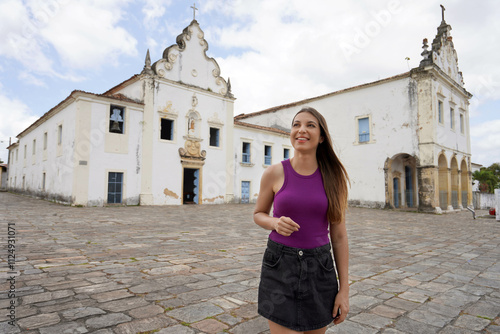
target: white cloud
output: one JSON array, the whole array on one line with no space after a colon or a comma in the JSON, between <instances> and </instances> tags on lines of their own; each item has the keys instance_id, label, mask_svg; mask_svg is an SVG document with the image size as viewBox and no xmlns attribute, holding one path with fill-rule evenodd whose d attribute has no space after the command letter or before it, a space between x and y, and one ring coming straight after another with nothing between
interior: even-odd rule
<instances>
[{"instance_id":1,"label":"white cloud","mask_svg":"<svg viewBox=\"0 0 500 334\"><path fill-rule=\"evenodd\" d=\"M19 75L19 78L23 80L25 83L41 87L47 87L47 84L42 80L36 77L30 73L26 71L22 71Z\"/></svg>"},{"instance_id":2,"label":"white cloud","mask_svg":"<svg viewBox=\"0 0 500 334\"><path fill-rule=\"evenodd\" d=\"M3 119L0 123L0 141L4 141L0 145L0 158L7 163L8 153L7 149L9 137L13 143L17 141L16 136L22 131L38 119L39 117L34 115L26 104L21 101L7 97L4 92L0 92L0 119Z\"/></svg>"},{"instance_id":3,"label":"white cloud","mask_svg":"<svg viewBox=\"0 0 500 334\"><path fill-rule=\"evenodd\" d=\"M0 54L19 61L25 70L37 75L46 75L74 81L81 81L81 76L71 74L75 69L87 69L101 66L105 64L117 65L118 56L123 55L133 56L137 54L136 47L137 42L134 37L119 25L122 13L122 7L126 2L116 0L112 1L99 1L91 0L79 2L72 0L52 0L48 1L30 0L23 3L16 0L5 0L0 5ZM52 48L60 55L61 61L56 64ZM62 74L62 72L69 70L70 74Z\"/></svg>"},{"instance_id":4,"label":"white cloud","mask_svg":"<svg viewBox=\"0 0 500 334\"><path fill-rule=\"evenodd\" d=\"M156 54L157 48L158 48L158 44L156 40L150 37L149 36L146 40L146 44L149 50L150 50L150 54ZM154 63L154 60L153 61Z\"/></svg>"},{"instance_id":5,"label":"white cloud","mask_svg":"<svg viewBox=\"0 0 500 334\"><path fill-rule=\"evenodd\" d=\"M488 166L496 162L500 162L500 119L494 119L471 127L470 134L471 132L471 142L474 161L480 161L481 164Z\"/></svg>"},{"instance_id":6,"label":"white cloud","mask_svg":"<svg viewBox=\"0 0 500 334\"><path fill-rule=\"evenodd\" d=\"M233 77L235 95L239 99L238 108L243 107L243 112L255 111L255 101L269 108L276 103L279 94L288 102L322 93L321 87L329 92L400 74L420 64L423 38L427 38L432 43L441 20L439 1L419 2L409 2L394 0L370 2L305 1L225 1L213 0L203 3L203 9L217 11L231 18L231 25L217 26L218 22L201 22L203 29L207 29L216 38L209 41L229 50L236 48L243 50L238 54L219 58L223 74ZM465 82L475 91L480 90L491 98L498 98L500 77L500 70L491 56L500 52L500 42L498 38L498 25L494 18L500 16L500 8L490 1L483 6L488 18L485 27L478 25L480 18L473 22L467 22L471 11L470 4L455 3L447 8L445 15L447 21L455 29L451 32L457 47L460 70L466 69L460 60L475 57L474 63L482 66L480 71L464 72ZM479 45L485 41L476 37L478 28L489 33L488 45ZM462 22L466 22L470 32L465 34ZM301 86L300 95L290 86ZM240 90L237 84L238 80L245 81ZM275 88L272 95L266 90L270 86ZM486 56L481 61L477 61L479 54ZM482 51L484 46L490 51L486 55ZM291 94L284 94L283 90L288 90ZM471 41L476 47L469 47ZM346 45L352 53L346 52Z\"/></svg>"},{"instance_id":7,"label":"white cloud","mask_svg":"<svg viewBox=\"0 0 500 334\"><path fill-rule=\"evenodd\" d=\"M300 1L253 1L226 7L227 14L234 18L232 27L207 27L216 36L216 43L226 48L240 48L247 51L218 60L224 75L232 77L233 90L235 95L239 100L237 112L250 112L280 104L319 95L405 72L409 69L405 59L406 54L391 54L385 49L390 46L394 31L399 32L401 25L407 24L398 17L405 10L397 0L379 5L370 4L367 8L352 2L321 2L316 6ZM351 45L356 52L348 57L341 48L346 45ZM394 62L399 62L401 68L394 73ZM412 41L418 51L420 41ZM374 54L383 55L380 60L374 59Z\"/></svg>"},{"instance_id":8,"label":"white cloud","mask_svg":"<svg viewBox=\"0 0 500 334\"><path fill-rule=\"evenodd\" d=\"M145 0L146 3L142 9L142 12L144 15L143 23L146 28L152 30L157 28L159 23L158 19L162 17L165 13L167 7L171 5L171 0Z\"/></svg>"},{"instance_id":9,"label":"white cloud","mask_svg":"<svg viewBox=\"0 0 500 334\"><path fill-rule=\"evenodd\" d=\"M44 53L42 49L42 44L37 40L38 32L36 25L36 21L30 20L28 8L23 5L23 3L15 0L7 0L0 3L0 55L15 59L21 63L26 68L39 73L49 74L53 75L52 62Z\"/></svg>"},{"instance_id":10,"label":"white cloud","mask_svg":"<svg viewBox=\"0 0 500 334\"><path fill-rule=\"evenodd\" d=\"M99 67L103 65L117 65L118 56L124 55L133 56L137 54L136 46L137 42L135 38L118 24L121 18L121 10L117 1L101 2L88 1L86 2L71 2L61 8L40 31L41 36L56 49L64 64L71 68L88 68Z\"/></svg>"}]
</instances>

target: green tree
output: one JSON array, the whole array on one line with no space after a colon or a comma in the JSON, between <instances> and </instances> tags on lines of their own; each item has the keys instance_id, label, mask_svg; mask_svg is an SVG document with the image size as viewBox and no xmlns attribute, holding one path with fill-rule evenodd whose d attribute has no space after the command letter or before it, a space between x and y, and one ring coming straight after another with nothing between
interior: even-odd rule
<instances>
[{"instance_id":1,"label":"green tree","mask_svg":"<svg viewBox=\"0 0 500 334\"><path fill-rule=\"evenodd\" d=\"M495 163L490 166L486 168L482 168L478 171L475 171L472 175L474 180L479 181L479 187L480 191L490 193L494 193L494 189L500 187L500 163Z\"/></svg>"},{"instance_id":2,"label":"green tree","mask_svg":"<svg viewBox=\"0 0 500 334\"><path fill-rule=\"evenodd\" d=\"M494 163L488 167L486 168L491 171L498 177L500 177L500 163Z\"/></svg>"}]
</instances>

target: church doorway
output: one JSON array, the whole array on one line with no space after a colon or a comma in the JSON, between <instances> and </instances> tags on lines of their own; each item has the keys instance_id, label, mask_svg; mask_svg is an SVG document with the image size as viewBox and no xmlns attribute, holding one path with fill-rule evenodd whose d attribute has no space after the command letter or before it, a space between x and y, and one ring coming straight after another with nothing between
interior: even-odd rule
<instances>
[{"instance_id":1,"label":"church doorway","mask_svg":"<svg viewBox=\"0 0 500 334\"><path fill-rule=\"evenodd\" d=\"M399 178L395 178L393 179L393 183L394 191L393 189L394 199L394 206L395 208L399 208L400 206L399 204L400 202L399 182Z\"/></svg>"},{"instance_id":2,"label":"church doorway","mask_svg":"<svg viewBox=\"0 0 500 334\"><path fill-rule=\"evenodd\" d=\"M241 186L241 203L249 203L250 197L250 181L242 181Z\"/></svg>"},{"instance_id":3,"label":"church doorway","mask_svg":"<svg viewBox=\"0 0 500 334\"><path fill-rule=\"evenodd\" d=\"M199 204L199 174L200 170L191 168L184 168L183 187L183 204Z\"/></svg>"}]
</instances>

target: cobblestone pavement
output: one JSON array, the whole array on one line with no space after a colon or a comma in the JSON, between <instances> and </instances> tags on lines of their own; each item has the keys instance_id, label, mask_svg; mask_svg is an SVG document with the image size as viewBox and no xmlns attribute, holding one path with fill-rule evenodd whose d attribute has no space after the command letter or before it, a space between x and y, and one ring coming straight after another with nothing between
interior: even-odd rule
<instances>
[{"instance_id":1,"label":"cobblestone pavement","mask_svg":"<svg viewBox=\"0 0 500 334\"><path fill-rule=\"evenodd\" d=\"M257 290L262 256L268 232L255 225L252 220L253 205L228 205L83 208L64 206L7 193L0 193L1 252L0 285L0 333L31 333L36 334L81 333L111 334L134 333L182 334L199 333L268 333L267 322L256 313ZM329 327L328 333L500 333L500 223L486 218L473 220L470 212L440 215L356 208L351 208L347 218L350 246L351 312L344 324ZM14 223L15 253L15 275L10 275L7 261L8 223ZM9 324L9 314L15 315L15 327ZM15 302L12 312L7 308Z\"/></svg>"}]
</instances>

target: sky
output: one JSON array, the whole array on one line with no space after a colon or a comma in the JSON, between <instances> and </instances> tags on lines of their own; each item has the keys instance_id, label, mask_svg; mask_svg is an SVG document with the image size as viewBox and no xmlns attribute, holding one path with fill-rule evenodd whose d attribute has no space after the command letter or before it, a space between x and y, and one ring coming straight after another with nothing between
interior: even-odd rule
<instances>
[{"instance_id":1,"label":"sky","mask_svg":"<svg viewBox=\"0 0 500 334\"><path fill-rule=\"evenodd\" d=\"M472 162L487 166L500 161L500 48L500 2L493 0L471 2L466 0L414 1L392 0L359 0L355 1L333 0L198 0L196 4L196 17L209 45L207 55L216 59L225 79L230 78L235 101L235 114L249 113L397 75L420 65L423 38L433 41L441 20L441 3L445 8L445 21L453 27L451 33L467 91L473 94L469 106ZM161 58L164 49L175 43L176 37L193 19L192 0L0 0L0 159L7 162L9 137L14 143L18 134L76 89L99 94L142 71L146 52L149 48L152 62Z\"/></svg>"}]
</instances>

